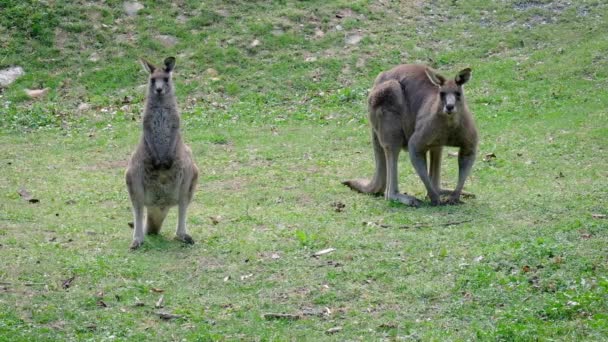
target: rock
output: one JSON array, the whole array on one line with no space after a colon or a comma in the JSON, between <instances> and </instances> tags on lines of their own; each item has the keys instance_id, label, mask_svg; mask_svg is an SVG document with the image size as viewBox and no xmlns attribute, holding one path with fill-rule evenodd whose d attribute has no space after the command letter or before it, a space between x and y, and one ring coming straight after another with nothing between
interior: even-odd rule
<instances>
[{"instance_id":1,"label":"rock","mask_svg":"<svg viewBox=\"0 0 608 342\"><path fill-rule=\"evenodd\" d=\"M260 45L261 43L258 39L254 39L250 45L251 48L254 48Z\"/></svg>"},{"instance_id":2,"label":"rock","mask_svg":"<svg viewBox=\"0 0 608 342\"><path fill-rule=\"evenodd\" d=\"M17 66L16 67L12 67L7 69L0 70L0 87L6 87L12 83L19 77L25 74L23 69L21 67Z\"/></svg>"},{"instance_id":3,"label":"rock","mask_svg":"<svg viewBox=\"0 0 608 342\"><path fill-rule=\"evenodd\" d=\"M33 99L42 97L43 96L49 91L49 88L44 88L42 89L25 89L26 94L31 98Z\"/></svg>"},{"instance_id":4,"label":"rock","mask_svg":"<svg viewBox=\"0 0 608 342\"><path fill-rule=\"evenodd\" d=\"M79 104L77 109L80 111L85 111L90 109L91 108L90 104L86 103L82 102L84 103Z\"/></svg>"},{"instance_id":5,"label":"rock","mask_svg":"<svg viewBox=\"0 0 608 342\"><path fill-rule=\"evenodd\" d=\"M346 36L345 40L346 44L352 45L356 45L357 44L362 40L363 36L357 33L353 33L355 34L350 34Z\"/></svg>"},{"instance_id":6,"label":"rock","mask_svg":"<svg viewBox=\"0 0 608 342\"><path fill-rule=\"evenodd\" d=\"M176 37L168 35L157 35L156 38L157 39L160 41L163 46L168 48L171 47L175 46L178 42L178 40Z\"/></svg>"},{"instance_id":7,"label":"rock","mask_svg":"<svg viewBox=\"0 0 608 342\"><path fill-rule=\"evenodd\" d=\"M212 68L209 68L205 70L205 74L211 77L216 77L220 74L219 73L216 69Z\"/></svg>"},{"instance_id":8,"label":"rock","mask_svg":"<svg viewBox=\"0 0 608 342\"><path fill-rule=\"evenodd\" d=\"M123 6L125 13L129 16L135 16L140 10L144 8L144 7L141 3L135 2L124 2Z\"/></svg>"},{"instance_id":9,"label":"rock","mask_svg":"<svg viewBox=\"0 0 608 342\"><path fill-rule=\"evenodd\" d=\"M96 62L99 61L100 58L97 52L93 52L89 57L88 60L92 62Z\"/></svg>"}]
</instances>

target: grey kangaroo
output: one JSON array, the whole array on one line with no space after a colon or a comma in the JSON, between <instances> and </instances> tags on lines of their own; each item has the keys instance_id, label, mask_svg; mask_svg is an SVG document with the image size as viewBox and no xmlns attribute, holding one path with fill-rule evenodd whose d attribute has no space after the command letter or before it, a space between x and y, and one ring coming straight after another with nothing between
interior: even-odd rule
<instances>
[{"instance_id":1,"label":"grey kangaroo","mask_svg":"<svg viewBox=\"0 0 608 342\"><path fill-rule=\"evenodd\" d=\"M473 117L467 107L462 86L470 79L472 69L466 68L459 72L454 79L447 79L425 65L405 64L381 73L377 77L368 99L368 115L372 130L372 140L375 159L375 173L371 181L351 180L342 183L361 193L382 194L389 200L395 200L411 206L420 206L420 201L414 197L406 194L400 194L398 188L398 157L401 149L407 149L414 168L425 186L432 205L461 203L460 199L465 181L470 173L476 155L478 136ZM441 154L443 146L459 147L458 159L459 173L457 185L453 191L440 189ZM427 170L427 151L430 152L430 166ZM441 195L450 195L446 201L441 202Z\"/></svg>"},{"instance_id":2,"label":"grey kangaroo","mask_svg":"<svg viewBox=\"0 0 608 342\"><path fill-rule=\"evenodd\" d=\"M128 164L126 172L126 183L133 208L134 222L133 240L130 248L134 250L140 247L144 240L144 231L148 234L158 234L170 207L178 205L178 222L175 238L188 244L194 244L193 240L186 230L186 213L196 187L198 176L198 169L194 162L190 148L182 141L180 130L180 117L174 92L172 74L175 64L175 57L169 57L164 60L164 68L159 68L143 59L141 63L150 74L143 118L143 135ZM144 215L144 206L147 211L145 230L143 225Z\"/></svg>"}]
</instances>

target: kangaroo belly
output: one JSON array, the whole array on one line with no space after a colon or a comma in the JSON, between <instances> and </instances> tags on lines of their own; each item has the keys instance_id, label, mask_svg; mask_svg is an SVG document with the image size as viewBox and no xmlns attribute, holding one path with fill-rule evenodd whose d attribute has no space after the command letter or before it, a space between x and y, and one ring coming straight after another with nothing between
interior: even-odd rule
<instances>
[{"instance_id":1,"label":"kangaroo belly","mask_svg":"<svg viewBox=\"0 0 608 342\"><path fill-rule=\"evenodd\" d=\"M183 178L183 170L168 169L170 170L154 171L147 173L144 179L144 204L147 206L173 206L178 204L179 195Z\"/></svg>"}]
</instances>

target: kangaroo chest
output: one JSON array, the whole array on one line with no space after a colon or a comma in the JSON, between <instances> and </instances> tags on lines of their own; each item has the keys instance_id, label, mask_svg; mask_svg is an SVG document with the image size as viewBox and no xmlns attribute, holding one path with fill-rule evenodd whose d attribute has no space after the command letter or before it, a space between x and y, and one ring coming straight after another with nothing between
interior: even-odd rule
<instances>
[{"instance_id":1,"label":"kangaroo chest","mask_svg":"<svg viewBox=\"0 0 608 342\"><path fill-rule=\"evenodd\" d=\"M156 112L148 118L148 125L149 132L153 138L154 141L158 143L168 143L172 132L178 125L178 123L170 112L166 109L161 108L157 108Z\"/></svg>"}]
</instances>

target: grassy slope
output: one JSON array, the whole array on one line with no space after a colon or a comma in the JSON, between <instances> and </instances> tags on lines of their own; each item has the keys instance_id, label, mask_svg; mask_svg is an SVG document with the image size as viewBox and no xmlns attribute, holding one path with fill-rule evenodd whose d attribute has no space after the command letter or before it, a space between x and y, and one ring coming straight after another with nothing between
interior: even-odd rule
<instances>
[{"instance_id":1,"label":"grassy slope","mask_svg":"<svg viewBox=\"0 0 608 342\"><path fill-rule=\"evenodd\" d=\"M566 6L561 1L506 1L489 5L486 1L438 1L419 6L357 2L204 3L189 1L164 8L149 1L137 17L124 17L121 2L18 5L5 2L21 21L0 22L1 65L22 65L28 74L2 93L0 188L0 340L91 339L243 339L391 339L456 340L603 339L608 332L607 221L591 217L594 212L606 214L608 182L605 80L608 63L607 6L592 0ZM365 117L365 94L377 72L400 62L423 61L450 72L471 65L475 75L466 92L481 134L480 156L467 188L478 195L463 206L410 208L350 192L339 184L341 180L372 175L372 162ZM175 213L170 216L162 236L148 239L142 252L128 253L130 209L122 177L125 161L137 141L144 76L134 59L142 54L158 61L170 53L178 56L177 84L187 142L191 143L203 176L187 222L198 244L188 249L171 240ZM424 197L422 185L403 156L401 180L403 190ZM163 289L165 309L186 318L167 322L157 319L153 306L161 295L152 289ZM265 321L260 315L269 312L300 313L314 311L299 321ZM51 87L50 95L36 103L24 98L22 88ZM153 39L159 33L178 37L178 45L166 48ZM24 185L41 203L28 205L16 193ZM444 180L454 182L455 160L446 156ZM365 37L355 47L344 43L345 36L358 32ZM329 246L338 250L315 260L309 254ZM342 332L327 336L325 329L341 325ZM63 280L76 276L69 290L61 288ZM76 110L81 101L92 105L91 110ZM344 212L335 212L334 202L346 204ZM481 158L491 152L498 158L485 163ZM325 31L324 38L314 38L315 27ZM212 224L208 216L220 216L218 225ZM100 59L95 63L88 59L94 52ZM216 80L207 68L219 71ZM449 227L444 223L469 221Z\"/></svg>"}]
</instances>

